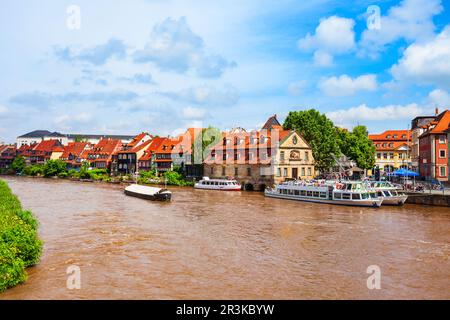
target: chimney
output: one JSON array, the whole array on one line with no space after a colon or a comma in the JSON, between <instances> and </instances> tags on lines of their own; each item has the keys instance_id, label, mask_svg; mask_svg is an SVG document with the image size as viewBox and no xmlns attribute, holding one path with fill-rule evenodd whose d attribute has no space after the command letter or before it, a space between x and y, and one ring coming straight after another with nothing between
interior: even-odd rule
<instances>
[{"instance_id":1,"label":"chimney","mask_svg":"<svg viewBox=\"0 0 450 320\"><path fill-rule=\"evenodd\" d=\"M435 109L435 115L437 116L439 113L439 109L437 106Z\"/></svg>"}]
</instances>

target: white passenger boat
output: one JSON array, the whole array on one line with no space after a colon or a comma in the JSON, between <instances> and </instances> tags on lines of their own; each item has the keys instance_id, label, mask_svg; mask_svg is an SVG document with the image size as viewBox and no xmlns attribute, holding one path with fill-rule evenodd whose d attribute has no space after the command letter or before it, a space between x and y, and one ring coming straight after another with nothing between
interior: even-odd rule
<instances>
[{"instance_id":1,"label":"white passenger boat","mask_svg":"<svg viewBox=\"0 0 450 320\"><path fill-rule=\"evenodd\" d=\"M368 189L365 186L362 182L354 181L347 181L342 183L308 182L288 182L277 185L273 188L267 188L265 191L265 196L284 199L312 202L328 204L371 207L380 207L383 201L382 197L377 196L376 192Z\"/></svg>"},{"instance_id":2,"label":"white passenger boat","mask_svg":"<svg viewBox=\"0 0 450 320\"><path fill-rule=\"evenodd\" d=\"M376 192L377 192L377 195L383 198L383 205L396 205L400 206L404 204L408 197L403 191L387 181L377 181L371 183L370 188Z\"/></svg>"},{"instance_id":3,"label":"white passenger boat","mask_svg":"<svg viewBox=\"0 0 450 320\"><path fill-rule=\"evenodd\" d=\"M137 197L142 199L151 200L167 201L171 200L172 193L166 189L147 186L140 185L136 184L133 184L125 188L125 194L129 196Z\"/></svg>"},{"instance_id":4,"label":"white passenger boat","mask_svg":"<svg viewBox=\"0 0 450 320\"><path fill-rule=\"evenodd\" d=\"M195 182L194 188L201 189L215 190L230 191L239 191L241 190L241 186L236 180L228 179L210 179L207 177L203 177L203 179L196 183Z\"/></svg>"}]
</instances>

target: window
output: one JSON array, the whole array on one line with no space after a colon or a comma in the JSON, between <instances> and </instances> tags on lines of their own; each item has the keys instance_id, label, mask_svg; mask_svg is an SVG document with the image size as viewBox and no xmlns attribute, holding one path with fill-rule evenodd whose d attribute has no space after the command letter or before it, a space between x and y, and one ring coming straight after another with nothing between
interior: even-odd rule
<instances>
[{"instance_id":1,"label":"window","mask_svg":"<svg viewBox=\"0 0 450 320\"><path fill-rule=\"evenodd\" d=\"M299 195L299 190L294 190L294 195L298 195L297 196Z\"/></svg>"},{"instance_id":2,"label":"window","mask_svg":"<svg viewBox=\"0 0 450 320\"><path fill-rule=\"evenodd\" d=\"M389 143L389 147L391 148L395 145L393 143Z\"/></svg>"},{"instance_id":3,"label":"window","mask_svg":"<svg viewBox=\"0 0 450 320\"><path fill-rule=\"evenodd\" d=\"M222 176L225 176L225 167L222 167Z\"/></svg>"},{"instance_id":4,"label":"window","mask_svg":"<svg viewBox=\"0 0 450 320\"><path fill-rule=\"evenodd\" d=\"M283 176L285 176L285 178L288 174L287 168L284 168L283 171Z\"/></svg>"},{"instance_id":5,"label":"window","mask_svg":"<svg viewBox=\"0 0 450 320\"><path fill-rule=\"evenodd\" d=\"M301 176L305 176L305 168L303 168L305 167L301 168Z\"/></svg>"},{"instance_id":6,"label":"window","mask_svg":"<svg viewBox=\"0 0 450 320\"><path fill-rule=\"evenodd\" d=\"M277 168L277 176L280 177L281 175L281 168Z\"/></svg>"},{"instance_id":7,"label":"window","mask_svg":"<svg viewBox=\"0 0 450 320\"><path fill-rule=\"evenodd\" d=\"M395 133L393 136L394 139L397 139L398 137L397 133L396 135Z\"/></svg>"},{"instance_id":8,"label":"window","mask_svg":"<svg viewBox=\"0 0 450 320\"><path fill-rule=\"evenodd\" d=\"M286 152L282 151L280 153L280 159L283 160L285 159L285 153Z\"/></svg>"},{"instance_id":9,"label":"window","mask_svg":"<svg viewBox=\"0 0 450 320\"><path fill-rule=\"evenodd\" d=\"M210 169L210 174L213 175L214 175L214 169L212 166Z\"/></svg>"},{"instance_id":10,"label":"window","mask_svg":"<svg viewBox=\"0 0 450 320\"><path fill-rule=\"evenodd\" d=\"M319 192L318 191L314 191L313 193L313 197L319 197Z\"/></svg>"},{"instance_id":11,"label":"window","mask_svg":"<svg viewBox=\"0 0 450 320\"><path fill-rule=\"evenodd\" d=\"M360 194L355 194L357 193L353 194L352 195L352 199L355 200L359 200L360 198Z\"/></svg>"},{"instance_id":12,"label":"window","mask_svg":"<svg viewBox=\"0 0 450 320\"><path fill-rule=\"evenodd\" d=\"M311 167L308 167L308 176L311 176L312 175L312 171Z\"/></svg>"},{"instance_id":13,"label":"window","mask_svg":"<svg viewBox=\"0 0 450 320\"><path fill-rule=\"evenodd\" d=\"M305 190L301 190L300 192L301 196L306 196L306 191Z\"/></svg>"},{"instance_id":14,"label":"window","mask_svg":"<svg viewBox=\"0 0 450 320\"><path fill-rule=\"evenodd\" d=\"M440 169L440 175L441 177L445 177L446 175L446 168L445 166L441 166Z\"/></svg>"},{"instance_id":15,"label":"window","mask_svg":"<svg viewBox=\"0 0 450 320\"><path fill-rule=\"evenodd\" d=\"M309 161L309 152L307 151L305 151L305 161Z\"/></svg>"},{"instance_id":16,"label":"window","mask_svg":"<svg viewBox=\"0 0 450 320\"><path fill-rule=\"evenodd\" d=\"M391 135L387 135L387 139L390 139L391 137Z\"/></svg>"},{"instance_id":17,"label":"window","mask_svg":"<svg viewBox=\"0 0 450 320\"><path fill-rule=\"evenodd\" d=\"M387 159L387 153L383 153L383 159Z\"/></svg>"},{"instance_id":18,"label":"window","mask_svg":"<svg viewBox=\"0 0 450 320\"><path fill-rule=\"evenodd\" d=\"M402 136L402 139L406 139L406 135L404 133Z\"/></svg>"},{"instance_id":19,"label":"window","mask_svg":"<svg viewBox=\"0 0 450 320\"><path fill-rule=\"evenodd\" d=\"M383 143L382 146L385 147L388 145L385 143Z\"/></svg>"},{"instance_id":20,"label":"window","mask_svg":"<svg viewBox=\"0 0 450 320\"><path fill-rule=\"evenodd\" d=\"M238 167L235 167L234 169L234 173L237 177L238 173Z\"/></svg>"},{"instance_id":21,"label":"window","mask_svg":"<svg viewBox=\"0 0 450 320\"><path fill-rule=\"evenodd\" d=\"M399 159L402 159L403 158L403 154L401 153L399 153L398 156Z\"/></svg>"},{"instance_id":22,"label":"window","mask_svg":"<svg viewBox=\"0 0 450 320\"><path fill-rule=\"evenodd\" d=\"M446 137L442 135L440 136L439 137L439 143L441 144L445 144Z\"/></svg>"},{"instance_id":23,"label":"window","mask_svg":"<svg viewBox=\"0 0 450 320\"><path fill-rule=\"evenodd\" d=\"M381 153L377 153L377 159L381 159Z\"/></svg>"},{"instance_id":24,"label":"window","mask_svg":"<svg viewBox=\"0 0 450 320\"><path fill-rule=\"evenodd\" d=\"M338 192L336 193L334 193L334 198L337 199L341 199L342 198L342 194Z\"/></svg>"},{"instance_id":25,"label":"window","mask_svg":"<svg viewBox=\"0 0 450 320\"><path fill-rule=\"evenodd\" d=\"M343 193L345 194L342 194L342 198L348 200L351 198L351 194L347 193Z\"/></svg>"},{"instance_id":26,"label":"window","mask_svg":"<svg viewBox=\"0 0 450 320\"><path fill-rule=\"evenodd\" d=\"M446 156L446 150L440 150L439 153L439 157L441 158L445 158Z\"/></svg>"},{"instance_id":27,"label":"window","mask_svg":"<svg viewBox=\"0 0 450 320\"><path fill-rule=\"evenodd\" d=\"M251 176L251 169L249 166L247 169L247 176Z\"/></svg>"},{"instance_id":28,"label":"window","mask_svg":"<svg viewBox=\"0 0 450 320\"><path fill-rule=\"evenodd\" d=\"M392 159L394 158L394 154L392 153L389 154L391 160Z\"/></svg>"},{"instance_id":29,"label":"window","mask_svg":"<svg viewBox=\"0 0 450 320\"><path fill-rule=\"evenodd\" d=\"M253 158L253 152L249 152L248 156L249 160L252 160Z\"/></svg>"}]
</instances>

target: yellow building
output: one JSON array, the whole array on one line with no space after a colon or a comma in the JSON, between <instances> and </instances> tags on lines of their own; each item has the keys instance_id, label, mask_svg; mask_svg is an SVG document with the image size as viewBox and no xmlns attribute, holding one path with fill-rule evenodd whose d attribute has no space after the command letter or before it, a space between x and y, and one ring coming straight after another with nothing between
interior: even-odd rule
<instances>
[{"instance_id":1,"label":"yellow building","mask_svg":"<svg viewBox=\"0 0 450 320\"><path fill-rule=\"evenodd\" d=\"M401 168L410 168L412 163L411 162L411 130L389 130L379 134L369 135L369 139L371 139L374 144L376 149L375 160L375 164L383 173L389 173Z\"/></svg>"}]
</instances>

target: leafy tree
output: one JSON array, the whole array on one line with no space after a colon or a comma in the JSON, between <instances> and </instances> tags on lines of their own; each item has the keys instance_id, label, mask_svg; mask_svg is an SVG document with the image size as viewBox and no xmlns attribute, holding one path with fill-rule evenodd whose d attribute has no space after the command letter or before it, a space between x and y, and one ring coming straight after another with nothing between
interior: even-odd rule
<instances>
[{"instance_id":1,"label":"leafy tree","mask_svg":"<svg viewBox=\"0 0 450 320\"><path fill-rule=\"evenodd\" d=\"M214 127L210 126L208 128L204 128L201 133L196 138L192 146L193 154L192 160L194 164L202 164L203 162L208 156L210 152L211 148L221 141L222 137L221 131Z\"/></svg>"},{"instance_id":2,"label":"leafy tree","mask_svg":"<svg viewBox=\"0 0 450 320\"><path fill-rule=\"evenodd\" d=\"M79 175L81 179L86 179L90 178L89 172L90 164L89 162L85 161L84 161L81 166L80 168Z\"/></svg>"},{"instance_id":3,"label":"leafy tree","mask_svg":"<svg viewBox=\"0 0 450 320\"><path fill-rule=\"evenodd\" d=\"M66 171L67 164L63 161L58 159L59 160L50 160L46 162L43 168L43 172L45 177L56 176Z\"/></svg>"},{"instance_id":4,"label":"leafy tree","mask_svg":"<svg viewBox=\"0 0 450 320\"><path fill-rule=\"evenodd\" d=\"M289 112L288 116L282 126L286 129L292 129L298 131L306 140L311 146L313 153L316 168L321 172L329 170L335 163L335 157L340 156L340 151L338 141L338 135L335 129L333 122L324 115L314 109L309 109L311 110Z\"/></svg>"},{"instance_id":5,"label":"leafy tree","mask_svg":"<svg viewBox=\"0 0 450 320\"><path fill-rule=\"evenodd\" d=\"M354 127L352 133L344 130L338 130L340 149L347 157L356 162L357 166L362 169L372 169L375 164L375 153L376 149L372 142L368 137L367 127L360 125L355 127Z\"/></svg>"},{"instance_id":6,"label":"leafy tree","mask_svg":"<svg viewBox=\"0 0 450 320\"><path fill-rule=\"evenodd\" d=\"M16 173L21 172L25 169L26 165L26 163L24 157L20 156L17 156L12 163L11 167Z\"/></svg>"}]
</instances>

